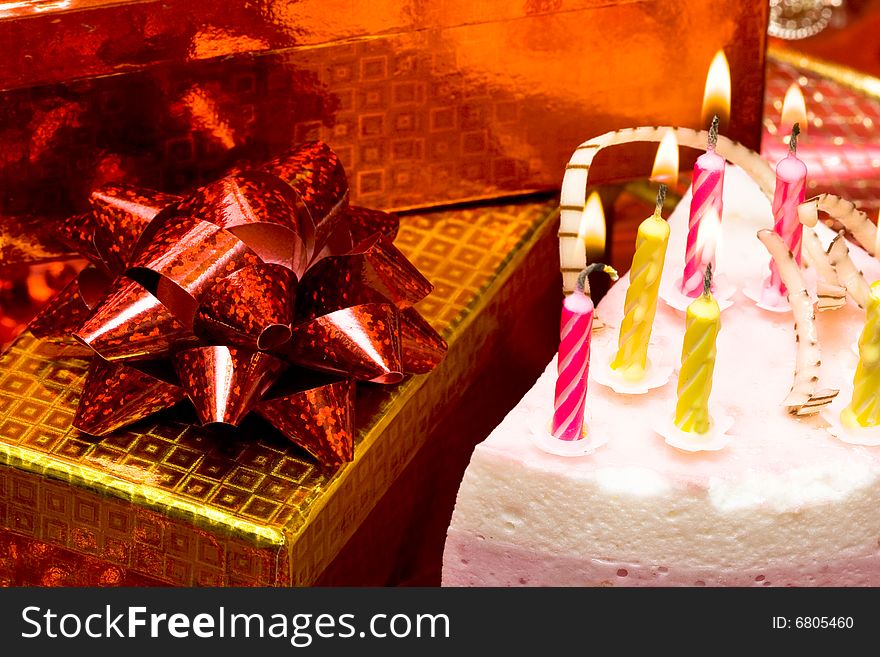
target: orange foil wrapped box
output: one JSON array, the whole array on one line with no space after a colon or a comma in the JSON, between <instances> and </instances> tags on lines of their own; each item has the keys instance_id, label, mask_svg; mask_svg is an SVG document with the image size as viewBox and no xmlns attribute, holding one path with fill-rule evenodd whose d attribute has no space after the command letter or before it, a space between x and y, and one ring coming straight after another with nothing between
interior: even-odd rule
<instances>
[{"instance_id":1,"label":"orange foil wrapped box","mask_svg":"<svg viewBox=\"0 0 880 657\"><path fill-rule=\"evenodd\" d=\"M589 0L451 1L433 3L269 0L263 3L192 0L112 3L101 0L72 0L62 3L14 3L0 10L0 42L6 45L0 71L0 138L2 142L0 215L30 214L64 216L83 208L88 192L106 182L121 182L178 194L213 180L242 160L265 161L304 141L321 140L337 151L349 176L353 203L386 210L419 207L553 189L573 147L589 136L632 125L680 125L700 128L704 76L714 54L724 47L731 64L733 90L729 136L753 147L759 144L767 2L650 0L638 3ZM595 176L645 175L653 153L635 158L608 153L615 166L597 168Z\"/></svg>"}]
</instances>

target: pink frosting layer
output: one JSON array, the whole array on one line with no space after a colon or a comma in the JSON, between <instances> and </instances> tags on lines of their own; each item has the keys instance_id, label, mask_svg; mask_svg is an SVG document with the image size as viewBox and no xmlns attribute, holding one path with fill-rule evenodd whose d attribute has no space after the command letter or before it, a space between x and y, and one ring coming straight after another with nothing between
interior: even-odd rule
<instances>
[{"instance_id":1,"label":"pink frosting layer","mask_svg":"<svg viewBox=\"0 0 880 657\"><path fill-rule=\"evenodd\" d=\"M443 586L619 586L627 587L762 586L788 587L841 586L880 586L880 548L872 554L857 554L847 557L843 555L823 563L769 563L764 567L741 571L723 569L691 568L678 564L639 564L600 558L577 558L535 551L450 529L444 557Z\"/></svg>"}]
</instances>

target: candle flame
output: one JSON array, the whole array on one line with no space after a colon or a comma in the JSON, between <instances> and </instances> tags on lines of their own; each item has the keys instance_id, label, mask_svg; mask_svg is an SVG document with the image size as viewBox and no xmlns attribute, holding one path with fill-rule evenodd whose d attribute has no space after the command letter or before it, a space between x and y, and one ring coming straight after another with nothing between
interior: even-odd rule
<instances>
[{"instance_id":1,"label":"candle flame","mask_svg":"<svg viewBox=\"0 0 880 657\"><path fill-rule=\"evenodd\" d=\"M604 253L606 240L606 222L601 198L597 192L593 190L588 199L582 215L578 235L585 245L589 262L593 257Z\"/></svg>"},{"instance_id":2,"label":"candle flame","mask_svg":"<svg viewBox=\"0 0 880 657\"><path fill-rule=\"evenodd\" d=\"M714 57L707 73L702 106L702 125L708 126L711 122L714 115L718 115L720 130L724 130L729 124L731 97L731 76L728 61L723 50L719 50Z\"/></svg>"},{"instance_id":3,"label":"candle flame","mask_svg":"<svg viewBox=\"0 0 880 657\"><path fill-rule=\"evenodd\" d=\"M652 181L665 183L670 186L675 186L678 179L679 161L678 144L676 136L672 130L667 130L660 143L655 158L651 176Z\"/></svg>"},{"instance_id":4,"label":"candle flame","mask_svg":"<svg viewBox=\"0 0 880 657\"><path fill-rule=\"evenodd\" d=\"M721 222L715 207L711 206L700 220L697 237L697 253L704 251L707 247L711 249L713 253L718 251L721 233Z\"/></svg>"},{"instance_id":5,"label":"candle flame","mask_svg":"<svg viewBox=\"0 0 880 657\"><path fill-rule=\"evenodd\" d=\"M795 82L790 85L784 97L779 132L787 136L785 137L786 144L790 138L790 133L795 122L798 123L802 134L806 131L807 123L807 117L804 97L799 85Z\"/></svg>"}]
</instances>

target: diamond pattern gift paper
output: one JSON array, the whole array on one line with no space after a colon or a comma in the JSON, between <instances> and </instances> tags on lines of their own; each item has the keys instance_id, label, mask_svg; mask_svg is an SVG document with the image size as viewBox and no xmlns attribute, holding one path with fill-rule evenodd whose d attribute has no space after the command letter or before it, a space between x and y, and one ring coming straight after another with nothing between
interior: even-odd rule
<instances>
[{"instance_id":1,"label":"diamond pattern gift paper","mask_svg":"<svg viewBox=\"0 0 880 657\"><path fill-rule=\"evenodd\" d=\"M0 360L0 471L0 542L13 557L0 558L0 582L8 584L96 584L157 583L181 585L306 585L315 580L420 447L438 418L467 382L479 347L496 331L500 304L510 310L522 296L511 287L512 278L525 276L536 289L549 280L555 290L555 249L544 249L546 263L529 256L538 242L553 243L553 201L404 216L396 244L437 287L418 309L450 342L450 352L441 366L430 375L413 377L389 390L368 384L358 388L355 461L336 469L325 469L258 419L246 422L239 433L211 434L182 421L180 410L154 416L103 438L90 437L70 427L87 366L79 346L44 343L25 333Z\"/></svg>"}]
</instances>

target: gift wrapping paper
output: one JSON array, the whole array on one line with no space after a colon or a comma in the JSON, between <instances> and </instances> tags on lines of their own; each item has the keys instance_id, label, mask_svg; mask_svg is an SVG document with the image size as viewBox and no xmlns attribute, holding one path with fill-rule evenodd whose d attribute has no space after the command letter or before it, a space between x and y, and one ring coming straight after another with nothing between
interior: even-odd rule
<instances>
[{"instance_id":1,"label":"gift wrapping paper","mask_svg":"<svg viewBox=\"0 0 880 657\"><path fill-rule=\"evenodd\" d=\"M0 39L5 55L0 65L0 222L37 223L83 211L88 190L118 181L176 194L219 177L229 167L243 160L264 161L300 142L322 139L340 155L352 184L352 203L382 209L425 207L456 201L491 198L555 188L572 148L588 136L631 125L666 124L699 127L704 78L715 51L724 47L732 67L733 107L729 135L754 148L759 142L767 2L720 0L714 2L571 0L484 1L446 0L432 2L319 0L250 2L69 0L0 4ZM650 169L653 150L635 148L604 155L607 166L596 166L592 180L643 174Z\"/></svg>"},{"instance_id":2,"label":"gift wrapping paper","mask_svg":"<svg viewBox=\"0 0 880 657\"><path fill-rule=\"evenodd\" d=\"M258 418L246 420L238 434L217 435L160 414L98 439L70 428L87 365L80 347L39 341L26 332L0 360L0 482L0 545L7 548L0 562L0 581L7 584L303 585L314 583L418 450L473 377L494 367L480 355L501 329L502 318L522 321L547 290L558 289L553 265L555 216L550 202L403 216L396 245L435 285L435 290L417 308L451 343L447 358L429 375L412 377L389 389L365 384L357 388L355 461L336 468L320 467L314 459L282 439L267 438L270 429ZM541 358L555 347L549 332L542 344L521 345Z\"/></svg>"}]
</instances>

